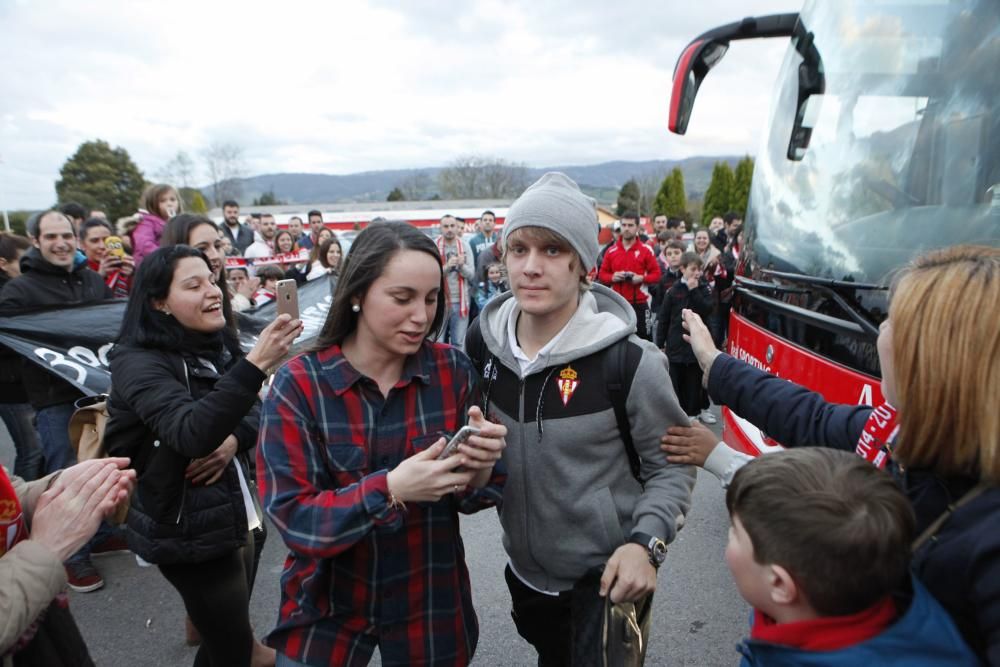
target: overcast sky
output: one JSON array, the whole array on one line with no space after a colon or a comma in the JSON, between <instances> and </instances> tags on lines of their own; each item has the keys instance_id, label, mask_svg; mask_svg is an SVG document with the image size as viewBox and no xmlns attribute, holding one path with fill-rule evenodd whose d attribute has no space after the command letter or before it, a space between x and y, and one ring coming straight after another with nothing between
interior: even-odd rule
<instances>
[{"instance_id":1,"label":"overcast sky","mask_svg":"<svg viewBox=\"0 0 1000 667\"><path fill-rule=\"evenodd\" d=\"M640 2L627 0L389 0L362 2L241 1L0 0L0 208L38 208L54 203L59 168L82 141L99 138L126 149L149 180L181 149L195 157L210 142L230 141L244 147L248 173L299 172L336 173L443 165L459 156L475 153L541 166L754 152L767 114L769 96L786 43L737 43L702 87L687 137L671 136L666 129L671 73L683 46L704 30L747 16L798 10L797 0L721 0Z\"/></svg>"}]
</instances>

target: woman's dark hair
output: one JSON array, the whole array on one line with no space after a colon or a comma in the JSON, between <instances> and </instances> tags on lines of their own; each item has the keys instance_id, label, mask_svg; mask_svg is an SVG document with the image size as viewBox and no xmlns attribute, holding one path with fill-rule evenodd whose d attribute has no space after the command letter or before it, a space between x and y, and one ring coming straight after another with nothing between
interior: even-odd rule
<instances>
[{"instance_id":1,"label":"woman's dark hair","mask_svg":"<svg viewBox=\"0 0 1000 667\"><path fill-rule=\"evenodd\" d=\"M113 227L107 220L100 218L89 218L80 224L78 232L78 236L81 241L85 240L90 230L96 227L105 227L112 235L115 234Z\"/></svg>"},{"instance_id":2,"label":"woman's dark hair","mask_svg":"<svg viewBox=\"0 0 1000 667\"><path fill-rule=\"evenodd\" d=\"M320 244L318 251L318 259L324 268L335 268L339 273L342 269L344 265L343 248L340 242L335 238L329 239ZM341 249L341 259L339 267L331 267L327 258L330 247L334 245Z\"/></svg>"},{"instance_id":3,"label":"woman's dark hair","mask_svg":"<svg viewBox=\"0 0 1000 667\"><path fill-rule=\"evenodd\" d=\"M296 241L291 232L286 229L282 229L276 233L273 240L274 250L274 254L283 254L279 245L279 239L283 236L288 236L292 242L292 247L289 252L296 252Z\"/></svg>"},{"instance_id":4,"label":"woman's dark hair","mask_svg":"<svg viewBox=\"0 0 1000 667\"><path fill-rule=\"evenodd\" d=\"M313 349L322 350L334 345L340 345L357 327L357 314L353 312L351 298L363 298L374 281L381 276L390 260L401 250L411 250L427 253L440 267L440 256L436 245L430 238L406 222L387 222L368 227L357 236L352 245L350 254L343 263L330 311ZM436 336L443 320L446 304L444 276L442 271L435 314L428 336L432 338Z\"/></svg>"},{"instance_id":5,"label":"woman's dark hair","mask_svg":"<svg viewBox=\"0 0 1000 667\"><path fill-rule=\"evenodd\" d=\"M165 314L156 309L153 301L167 299L178 261L187 258L200 258L210 270L210 263L202 252L187 245L177 245L158 249L144 258L135 275L122 323L116 343L129 346L175 350L180 348L185 338L185 330L174 317ZM239 343L228 327L223 327L223 341L232 354L234 348L239 350Z\"/></svg>"},{"instance_id":6,"label":"woman's dark hair","mask_svg":"<svg viewBox=\"0 0 1000 667\"><path fill-rule=\"evenodd\" d=\"M317 243L314 244L310 254L309 260L310 264L320 260L322 242L320 242L320 237L326 232L330 233L330 238L337 239L336 233L331 229L324 227L317 236Z\"/></svg>"},{"instance_id":7,"label":"woman's dark hair","mask_svg":"<svg viewBox=\"0 0 1000 667\"><path fill-rule=\"evenodd\" d=\"M183 213L172 217L165 225L161 236L160 247L164 248L190 244L190 237L193 230L203 225L209 225L218 233L218 226L210 219L204 215ZM224 316L227 324L227 347L231 340L238 340L238 329L235 313L232 307L230 294L226 281L225 269L223 268L221 275L217 276L222 293L222 304ZM235 355L236 349L229 350Z\"/></svg>"}]
</instances>

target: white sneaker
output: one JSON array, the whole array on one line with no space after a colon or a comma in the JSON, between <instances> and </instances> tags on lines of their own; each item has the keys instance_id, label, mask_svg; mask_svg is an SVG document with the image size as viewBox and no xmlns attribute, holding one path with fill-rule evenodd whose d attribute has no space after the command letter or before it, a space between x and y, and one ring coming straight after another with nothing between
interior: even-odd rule
<instances>
[{"instance_id":1,"label":"white sneaker","mask_svg":"<svg viewBox=\"0 0 1000 667\"><path fill-rule=\"evenodd\" d=\"M704 424L709 425L713 425L717 423L717 419L710 411L706 409L699 414L698 419Z\"/></svg>"}]
</instances>

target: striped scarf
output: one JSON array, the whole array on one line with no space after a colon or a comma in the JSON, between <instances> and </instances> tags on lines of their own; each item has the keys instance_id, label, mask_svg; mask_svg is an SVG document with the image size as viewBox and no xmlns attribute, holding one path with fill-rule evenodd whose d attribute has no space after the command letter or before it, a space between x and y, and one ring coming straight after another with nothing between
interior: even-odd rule
<instances>
[{"instance_id":1,"label":"striped scarf","mask_svg":"<svg viewBox=\"0 0 1000 667\"><path fill-rule=\"evenodd\" d=\"M460 316L464 318L468 316L468 301L466 297L465 277L458 271L458 281ZM444 269L446 261L446 255L445 250L446 242L443 236L439 236L436 241L437 246L442 267ZM464 250L461 238L457 237L454 242L457 249L457 255L460 265L464 264ZM451 303L449 291L449 282L446 274L444 282L445 294L449 304Z\"/></svg>"}]
</instances>

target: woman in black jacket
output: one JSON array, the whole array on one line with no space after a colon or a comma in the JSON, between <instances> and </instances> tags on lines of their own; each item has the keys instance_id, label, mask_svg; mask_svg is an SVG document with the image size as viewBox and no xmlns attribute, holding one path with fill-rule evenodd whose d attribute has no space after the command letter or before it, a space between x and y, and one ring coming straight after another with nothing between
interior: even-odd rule
<instances>
[{"instance_id":1,"label":"woman in black jacket","mask_svg":"<svg viewBox=\"0 0 1000 667\"><path fill-rule=\"evenodd\" d=\"M1000 666L1000 345L996 322L1000 307L1000 247L957 246L931 252L915 260L896 281L887 320L881 326L878 344L884 398L898 411L899 434L892 449L892 469L910 499L916 516L918 535L929 529L932 536L913 553L912 570L950 615L979 659ZM881 410L874 415L871 406L830 404L818 394L718 352L701 320L689 312L685 318L692 346L706 377L709 394L716 400L787 446L825 446L853 451L864 448L873 427L878 433ZM704 464L705 447L694 444L696 433L665 435L663 448L671 462Z\"/></svg>"},{"instance_id":2,"label":"woman in black jacket","mask_svg":"<svg viewBox=\"0 0 1000 667\"><path fill-rule=\"evenodd\" d=\"M129 547L143 560L155 564L181 595L189 615L203 638L195 666L249 666L255 645L248 614L253 557L252 530L259 521L249 488L247 471L234 455L254 447L257 432L258 396L267 369L283 358L302 326L284 315L263 330L255 347L244 358L224 315L222 293L208 259L197 249L182 245L159 249L145 258L137 273L117 344L109 358L113 383L105 441L110 452L131 456L139 478L126 524Z\"/></svg>"}]
</instances>

